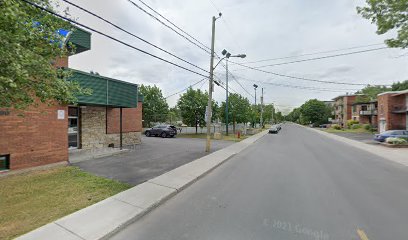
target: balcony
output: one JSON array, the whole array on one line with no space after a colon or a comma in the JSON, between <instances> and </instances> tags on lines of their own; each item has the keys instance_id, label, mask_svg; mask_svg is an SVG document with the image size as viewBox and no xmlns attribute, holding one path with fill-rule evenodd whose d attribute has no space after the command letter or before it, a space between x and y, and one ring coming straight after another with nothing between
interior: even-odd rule
<instances>
[{"instance_id":1,"label":"balcony","mask_svg":"<svg viewBox=\"0 0 408 240\"><path fill-rule=\"evenodd\" d=\"M408 111L408 106L394 106L392 109L392 113L407 113Z\"/></svg>"},{"instance_id":2,"label":"balcony","mask_svg":"<svg viewBox=\"0 0 408 240\"><path fill-rule=\"evenodd\" d=\"M359 115L367 116L376 115L378 114L378 111L376 110L361 110L359 113Z\"/></svg>"}]
</instances>

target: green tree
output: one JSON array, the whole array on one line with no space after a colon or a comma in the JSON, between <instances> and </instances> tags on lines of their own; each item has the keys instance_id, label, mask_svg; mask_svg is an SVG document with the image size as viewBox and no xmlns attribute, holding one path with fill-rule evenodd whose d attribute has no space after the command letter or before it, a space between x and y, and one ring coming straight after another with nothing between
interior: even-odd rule
<instances>
[{"instance_id":1,"label":"green tree","mask_svg":"<svg viewBox=\"0 0 408 240\"><path fill-rule=\"evenodd\" d=\"M145 126L150 127L152 122L164 122L167 120L167 116L169 109L168 105L165 98L163 96L161 89L156 86L150 86L140 85L140 93L144 96L143 109L142 111L144 123Z\"/></svg>"},{"instance_id":2,"label":"green tree","mask_svg":"<svg viewBox=\"0 0 408 240\"><path fill-rule=\"evenodd\" d=\"M300 108L300 114L301 112L300 120L302 124L310 124L308 123L316 124L320 124L327 123L328 119L331 115L331 108L330 108L323 102L316 99L312 99L304 103Z\"/></svg>"},{"instance_id":3,"label":"green tree","mask_svg":"<svg viewBox=\"0 0 408 240\"><path fill-rule=\"evenodd\" d=\"M273 104L268 104L264 106L263 113L263 127L267 122L271 123L275 121L272 121L272 116L273 118L276 113L275 112L275 108Z\"/></svg>"},{"instance_id":4,"label":"green tree","mask_svg":"<svg viewBox=\"0 0 408 240\"><path fill-rule=\"evenodd\" d=\"M390 47L397 48L403 48L403 49L408 47L408 19L407 15L408 9L408 0L366 0L367 6L363 7L357 7L357 12L365 18L369 20L377 25L377 34L384 34L390 31L396 32L397 36L394 38L386 40L386 44Z\"/></svg>"},{"instance_id":5,"label":"green tree","mask_svg":"<svg viewBox=\"0 0 408 240\"><path fill-rule=\"evenodd\" d=\"M228 103L228 123L233 123L233 131L235 134L235 129L236 123L247 123L250 119L251 107L250 103L248 99L238 94L234 93L230 93ZM222 102L220 110L220 115L224 123L226 122L225 105L226 107L225 102Z\"/></svg>"},{"instance_id":6,"label":"green tree","mask_svg":"<svg viewBox=\"0 0 408 240\"><path fill-rule=\"evenodd\" d=\"M274 116L274 121L275 123L279 123L283 121L284 119L284 118L283 114L279 111L275 113Z\"/></svg>"},{"instance_id":7,"label":"green tree","mask_svg":"<svg viewBox=\"0 0 408 240\"><path fill-rule=\"evenodd\" d=\"M72 30L72 26L66 22L18 0L1 0L0 5L1 12L0 20L0 107L23 109L31 105L37 105L38 101L45 103L51 104L57 101L60 103L71 103L76 101L76 94L83 92L78 84L70 81L66 81L67 76L67 72L60 69L56 69L52 64L58 57L65 57L70 54L69 48L63 44L64 40L62 35L57 34L58 29ZM53 10L52 3L48 0L31 0L35 3L48 9Z\"/></svg>"},{"instance_id":8,"label":"green tree","mask_svg":"<svg viewBox=\"0 0 408 240\"><path fill-rule=\"evenodd\" d=\"M408 80L405 80L405 81L393 83L392 86L392 91L398 91L407 90L408 88Z\"/></svg>"},{"instance_id":9,"label":"green tree","mask_svg":"<svg viewBox=\"0 0 408 240\"><path fill-rule=\"evenodd\" d=\"M359 91L356 92L356 94L363 94L356 97L356 102L368 102L377 100L377 95L384 92L389 91L392 89L385 87L387 86L379 86L369 85Z\"/></svg>"},{"instance_id":10,"label":"green tree","mask_svg":"<svg viewBox=\"0 0 408 240\"><path fill-rule=\"evenodd\" d=\"M199 89L195 90L190 87L187 92L181 95L178 101L177 106L180 110L181 115L183 122L189 126L196 126L196 135L198 132L198 126L205 126L205 115L206 107L208 103L208 94L205 92L203 92Z\"/></svg>"}]
</instances>

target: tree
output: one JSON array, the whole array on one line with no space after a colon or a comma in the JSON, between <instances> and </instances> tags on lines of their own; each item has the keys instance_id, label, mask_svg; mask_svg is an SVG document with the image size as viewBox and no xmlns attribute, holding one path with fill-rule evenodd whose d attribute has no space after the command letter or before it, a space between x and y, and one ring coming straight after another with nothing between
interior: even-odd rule
<instances>
[{"instance_id":1,"label":"tree","mask_svg":"<svg viewBox=\"0 0 408 240\"><path fill-rule=\"evenodd\" d=\"M408 7L408 0L366 0L368 6L362 7L357 7L357 12L365 18L369 20L377 25L377 34L381 35L393 30L397 33L397 36L394 38L386 40L386 44L390 47L397 48L402 48L404 49L408 47L408 19L407 15Z\"/></svg>"},{"instance_id":2,"label":"tree","mask_svg":"<svg viewBox=\"0 0 408 240\"><path fill-rule=\"evenodd\" d=\"M31 105L37 105L38 101L51 104L57 101L60 103L71 103L76 101L76 94L84 93L76 82L66 80L68 73L61 69L57 69L51 64L59 57L66 57L69 53L68 47L62 43L64 42L64 37L56 32L61 29L72 30L72 26L66 22L18 0L1 0L0 5L1 12L0 20L0 108L4 108L24 109ZM51 10L53 10L50 0L31 0L36 4Z\"/></svg>"},{"instance_id":3,"label":"tree","mask_svg":"<svg viewBox=\"0 0 408 240\"><path fill-rule=\"evenodd\" d=\"M300 122L303 124L308 124L310 123L319 125L320 124L327 123L328 119L331 115L331 108L329 107L323 102L316 99L313 99L306 102L300 107L300 111L301 115L300 118Z\"/></svg>"},{"instance_id":4,"label":"tree","mask_svg":"<svg viewBox=\"0 0 408 240\"><path fill-rule=\"evenodd\" d=\"M152 122L164 122L167 120L168 108L169 108L165 98L163 96L161 89L156 86L157 85L152 86L148 86L140 85L140 92L144 97L143 108L142 113L143 115L144 125L150 127Z\"/></svg>"},{"instance_id":5,"label":"tree","mask_svg":"<svg viewBox=\"0 0 408 240\"><path fill-rule=\"evenodd\" d=\"M208 94L205 92L203 92L199 89L195 90L190 87L187 92L181 95L178 101L177 106L180 110L182 118L184 123L190 126L196 126L196 135L198 132L198 126L205 126L205 115L206 107L208 103Z\"/></svg>"},{"instance_id":6,"label":"tree","mask_svg":"<svg viewBox=\"0 0 408 240\"><path fill-rule=\"evenodd\" d=\"M262 125L264 126L266 122L267 122L271 123L275 121L272 121L276 113L275 114L275 109L273 104L268 104L264 106L263 113L263 121Z\"/></svg>"},{"instance_id":7,"label":"tree","mask_svg":"<svg viewBox=\"0 0 408 240\"><path fill-rule=\"evenodd\" d=\"M384 92L389 91L392 89L385 87L387 86L377 86L369 85L364 88L356 92L356 94L364 94L362 95L358 95L356 98L356 102L360 103L364 102L368 102L377 100L377 95Z\"/></svg>"},{"instance_id":8,"label":"tree","mask_svg":"<svg viewBox=\"0 0 408 240\"><path fill-rule=\"evenodd\" d=\"M247 123L250 119L251 106L249 100L246 98L241 96L241 95L234 93L230 93L228 103L228 124L232 122L233 124L233 131L235 134L235 129L236 123ZM225 102L222 102L220 111L220 115L224 123L226 122L225 107Z\"/></svg>"},{"instance_id":9,"label":"tree","mask_svg":"<svg viewBox=\"0 0 408 240\"><path fill-rule=\"evenodd\" d=\"M407 90L408 88L408 80L405 80L405 81L393 83L392 86L392 91L398 91Z\"/></svg>"},{"instance_id":10,"label":"tree","mask_svg":"<svg viewBox=\"0 0 408 240\"><path fill-rule=\"evenodd\" d=\"M300 123L300 117L301 115L300 108L294 108L289 114L285 116L285 118L288 122L289 121L297 123Z\"/></svg>"}]
</instances>

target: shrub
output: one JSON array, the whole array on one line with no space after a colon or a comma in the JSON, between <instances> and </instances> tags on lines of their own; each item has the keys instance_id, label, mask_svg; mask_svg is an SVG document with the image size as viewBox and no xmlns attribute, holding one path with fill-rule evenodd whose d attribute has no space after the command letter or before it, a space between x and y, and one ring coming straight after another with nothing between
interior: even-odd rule
<instances>
[{"instance_id":1,"label":"shrub","mask_svg":"<svg viewBox=\"0 0 408 240\"><path fill-rule=\"evenodd\" d=\"M336 130L341 130L341 126L337 124L334 124L330 127Z\"/></svg>"},{"instance_id":2,"label":"shrub","mask_svg":"<svg viewBox=\"0 0 408 240\"><path fill-rule=\"evenodd\" d=\"M363 128L368 131L372 130L372 126L369 124L365 124L364 123Z\"/></svg>"},{"instance_id":3,"label":"shrub","mask_svg":"<svg viewBox=\"0 0 408 240\"><path fill-rule=\"evenodd\" d=\"M352 126L351 124L351 129L357 129L361 128L361 125L359 124L353 124Z\"/></svg>"},{"instance_id":4,"label":"shrub","mask_svg":"<svg viewBox=\"0 0 408 240\"><path fill-rule=\"evenodd\" d=\"M352 125L359 124L359 122L355 120L348 120L347 123L347 127L350 129Z\"/></svg>"},{"instance_id":5,"label":"shrub","mask_svg":"<svg viewBox=\"0 0 408 240\"><path fill-rule=\"evenodd\" d=\"M389 137L391 138L387 138L386 141L387 143L392 144L400 145L401 144L406 144L408 143L407 140L400 138L395 138Z\"/></svg>"}]
</instances>

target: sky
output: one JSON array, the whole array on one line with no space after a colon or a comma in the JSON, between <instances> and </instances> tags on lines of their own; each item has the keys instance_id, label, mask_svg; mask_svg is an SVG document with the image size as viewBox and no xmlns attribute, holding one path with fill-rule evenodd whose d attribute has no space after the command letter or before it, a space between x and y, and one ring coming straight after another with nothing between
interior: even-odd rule
<instances>
[{"instance_id":1,"label":"sky","mask_svg":"<svg viewBox=\"0 0 408 240\"><path fill-rule=\"evenodd\" d=\"M321 83L283 77L244 68L231 62L235 62L254 67L383 47L382 42L394 34L376 35L376 26L356 13L356 7L366 5L363 0L352 1L338 0L254 0L250 1L238 0L196 0L192 1L174 0L159 1L155 0L142 0L147 4L209 48L211 44L211 18L222 11L222 17L216 20L215 51L220 57L224 48L233 55L246 54L246 59L232 58L228 68L234 77L229 76L230 91L238 93L249 99L253 104L255 92L252 84L258 84L257 100L259 104L261 89L264 88L264 104L273 103L285 113L311 99L330 100L338 95L355 92L362 86ZM133 83L155 85L161 88L165 97L176 93L201 80L203 77L176 67L106 38L93 32L91 50L70 57L69 64L71 68L97 72L102 75ZM311 61L266 67L261 70L287 75L324 81L366 84L390 84L408 79L408 50L396 49L384 49L376 51ZM210 55L163 25L133 5L127 0L69 0L72 2L97 14L138 36L206 70L210 68ZM70 5L69 10L70 15L81 23L101 31L131 45L207 76L208 73L187 64L121 31ZM219 102L225 101L225 89L215 86L213 97ZM227 74L222 62L215 70L216 78L224 82ZM179 93L166 99L171 107L177 103ZM352 49L291 58L299 55L343 49ZM193 87L208 90L208 81L203 81ZM251 62L282 57L292 57L282 59L255 63ZM294 88L273 85L269 83L298 86ZM132 1L148 10L139 0ZM301 89L305 87L325 89L326 90ZM61 2L61 9L68 6L60 0L56 0ZM368 46L361 48L353 48L358 46Z\"/></svg>"}]
</instances>

